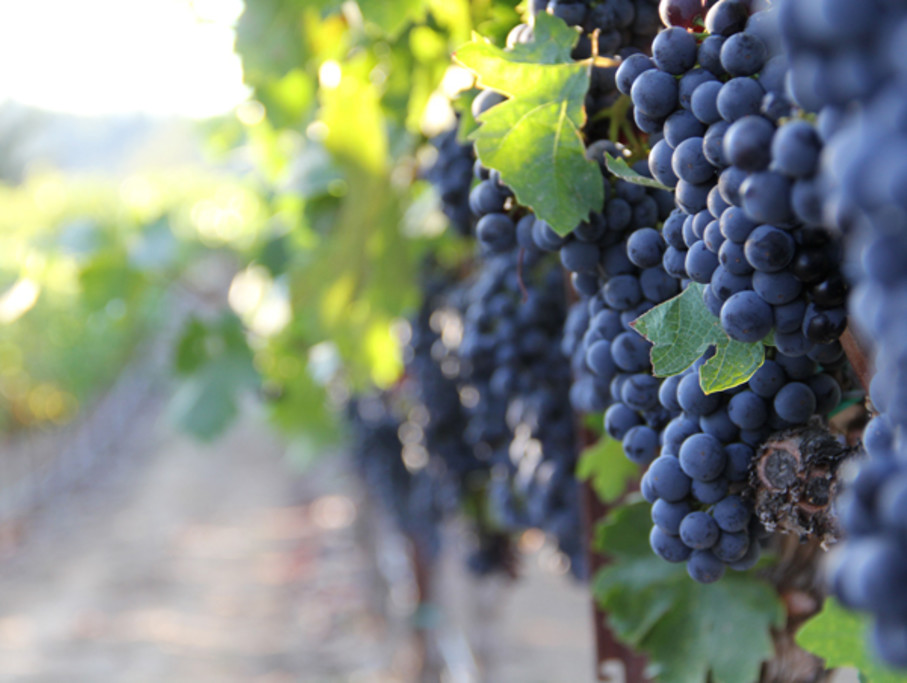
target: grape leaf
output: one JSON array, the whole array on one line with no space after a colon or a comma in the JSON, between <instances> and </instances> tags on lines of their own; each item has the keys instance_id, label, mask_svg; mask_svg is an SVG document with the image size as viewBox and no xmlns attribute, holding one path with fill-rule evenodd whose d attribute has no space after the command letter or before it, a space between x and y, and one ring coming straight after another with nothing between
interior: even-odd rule
<instances>
[{"instance_id":1,"label":"grape leaf","mask_svg":"<svg viewBox=\"0 0 907 683\"><path fill-rule=\"evenodd\" d=\"M516 46L507 52L478 36L455 52L455 60L477 75L480 85L507 95L508 100L491 108L479 117L480 126L472 135L479 159L485 166L499 171L504 182L511 187L520 203L531 208L559 234L566 235L592 211L601 211L604 198L603 179L596 163L587 159L581 129L586 119L584 100L590 81L591 61L575 62L570 55L579 35L560 19L543 13L537 16L533 42Z\"/></svg>"},{"instance_id":2,"label":"grape leaf","mask_svg":"<svg viewBox=\"0 0 907 683\"><path fill-rule=\"evenodd\" d=\"M846 610L836 600L829 598L825 603L822 610L802 627L795 637L798 645L824 659L827 668L852 667L858 669L865 683L893 683L905 681L904 675L881 665L867 648L866 639L869 620L867 616Z\"/></svg>"},{"instance_id":3,"label":"grape leaf","mask_svg":"<svg viewBox=\"0 0 907 683\"><path fill-rule=\"evenodd\" d=\"M175 362L177 371L184 378L171 400L169 412L180 428L199 439L210 440L221 434L237 414L239 397L258 386L259 376L253 365L252 354L244 335L242 324L232 313L225 312L217 320L207 323L197 318L191 318L186 324L177 345Z\"/></svg>"},{"instance_id":4,"label":"grape leaf","mask_svg":"<svg viewBox=\"0 0 907 683\"><path fill-rule=\"evenodd\" d=\"M420 20L425 14L427 5L426 0L397 0L390 2L383 0L358 0L358 4L365 20L379 28L386 36L391 38L395 37L411 22Z\"/></svg>"},{"instance_id":5,"label":"grape leaf","mask_svg":"<svg viewBox=\"0 0 907 683\"><path fill-rule=\"evenodd\" d=\"M672 189L660 183L654 179L640 174L633 170L624 159L614 157L606 152L605 157L606 165L609 171L620 178L628 182L650 188L672 191Z\"/></svg>"},{"instance_id":6,"label":"grape leaf","mask_svg":"<svg viewBox=\"0 0 907 683\"><path fill-rule=\"evenodd\" d=\"M770 629L784 623L784 609L772 587L749 573L730 573L714 584L699 584L690 579L683 564L670 564L654 555L646 542L651 525L648 504L640 503L619 508L612 513L599 529L598 542L613 562L599 572L594 583L594 595L608 615L608 623L619 638L630 646L646 653L649 660L648 676L663 683L686 683L711 681L715 683L749 683L758 679L761 663L774 655Z\"/></svg>"},{"instance_id":7,"label":"grape leaf","mask_svg":"<svg viewBox=\"0 0 907 683\"><path fill-rule=\"evenodd\" d=\"M683 292L645 313L630 324L653 345L651 356L654 376L665 377L678 374L688 368L712 346L716 353L700 367L700 385L706 394L727 390L746 382L764 362L765 348L762 342L744 343L730 339L721 327L719 320L708 311L702 299L704 285L692 282Z\"/></svg>"},{"instance_id":8,"label":"grape leaf","mask_svg":"<svg viewBox=\"0 0 907 683\"><path fill-rule=\"evenodd\" d=\"M620 442L603 436L598 442L583 451L577 464L576 477L583 481L589 481L599 499L605 503L614 503L625 493L628 483L640 474L638 467L624 456L623 450Z\"/></svg>"}]
</instances>

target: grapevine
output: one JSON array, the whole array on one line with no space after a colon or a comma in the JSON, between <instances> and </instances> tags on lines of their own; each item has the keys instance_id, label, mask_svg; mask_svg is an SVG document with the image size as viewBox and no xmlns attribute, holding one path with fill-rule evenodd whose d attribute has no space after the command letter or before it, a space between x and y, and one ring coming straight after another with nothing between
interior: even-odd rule
<instances>
[{"instance_id":1,"label":"grapevine","mask_svg":"<svg viewBox=\"0 0 907 683\"><path fill-rule=\"evenodd\" d=\"M384 7L363 1L292 10L306 35L279 45L269 69L247 40L264 25L292 25L268 1L248 0L238 44L255 97L268 104L268 127L305 132L298 163L310 166L295 195L270 178L275 224L292 214L295 227L243 257L268 264L289 288L294 323L268 340L250 337L270 362L258 362L264 393L280 423L308 427L302 414L344 414L356 466L378 502L429 563L446 553L443 530L452 520L465 521L472 540L466 564L477 574L520 577L518 538L528 529L542 530L576 581L588 581L600 627L647 658L649 674L667 682L823 680L824 670L859 662L867 680L889 680L885 666L907 668L907 475L905 346L907 234L907 10L895 0L530 0L517 6L502 2L416 2ZM869 655L860 632L838 653L833 635L841 619L863 619L871 631ZM287 105L294 78L307 79L312 94ZM327 347L336 363L315 367ZM583 500L593 490L607 513ZM318 32L343 38L328 47ZM792 652L808 665L794 673Z\"/></svg>"}]
</instances>

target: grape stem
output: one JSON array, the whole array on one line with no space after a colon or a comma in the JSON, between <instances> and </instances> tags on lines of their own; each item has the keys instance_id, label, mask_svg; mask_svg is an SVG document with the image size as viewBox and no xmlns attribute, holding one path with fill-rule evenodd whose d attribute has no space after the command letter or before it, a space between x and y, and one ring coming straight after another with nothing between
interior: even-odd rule
<instances>
[{"instance_id":1,"label":"grape stem","mask_svg":"<svg viewBox=\"0 0 907 683\"><path fill-rule=\"evenodd\" d=\"M851 365L861 385L868 395L870 382L873 374L872 365L867 351L865 347L848 326L840 338L840 342Z\"/></svg>"}]
</instances>

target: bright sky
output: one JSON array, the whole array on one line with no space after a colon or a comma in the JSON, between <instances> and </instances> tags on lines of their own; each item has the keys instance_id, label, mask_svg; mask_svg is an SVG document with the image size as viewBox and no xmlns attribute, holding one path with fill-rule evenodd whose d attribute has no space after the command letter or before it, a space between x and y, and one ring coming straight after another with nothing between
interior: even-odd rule
<instances>
[{"instance_id":1,"label":"bright sky","mask_svg":"<svg viewBox=\"0 0 907 683\"><path fill-rule=\"evenodd\" d=\"M174 114L200 118L227 112L246 98L239 58L233 54L233 24L243 8L243 0L0 0L0 102L9 99L50 110L89 115L134 112L163 115Z\"/></svg>"}]
</instances>

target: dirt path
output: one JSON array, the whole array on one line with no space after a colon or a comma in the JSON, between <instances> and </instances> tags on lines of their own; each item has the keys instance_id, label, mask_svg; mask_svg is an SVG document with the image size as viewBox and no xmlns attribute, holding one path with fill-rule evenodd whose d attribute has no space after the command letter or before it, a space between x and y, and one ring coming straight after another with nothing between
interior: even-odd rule
<instances>
[{"instance_id":1,"label":"dirt path","mask_svg":"<svg viewBox=\"0 0 907 683\"><path fill-rule=\"evenodd\" d=\"M323 463L301 477L287 464L282 447L251 421L239 427L215 445L204 447L164 430L114 481L74 497L58 510L49 510L32 525L24 545L0 565L0 682L33 683L291 683L389 683L406 681L407 639L398 622L383 620L376 609L384 598L375 590L376 562L357 543L364 529L357 521L356 486L336 463ZM528 577L517 589L504 591L490 628L496 637L494 683L554 683L590 681L588 606L582 590L539 570L538 556L527 557ZM472 599L456 594L475 589L457 568L445 568L444 600L466 605ZM454 635L478 617L468 614L446 622Z\"/></svg>"}]
</instances>

